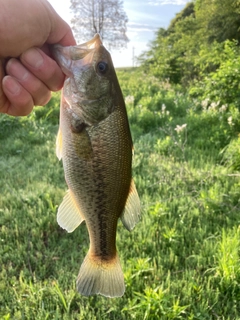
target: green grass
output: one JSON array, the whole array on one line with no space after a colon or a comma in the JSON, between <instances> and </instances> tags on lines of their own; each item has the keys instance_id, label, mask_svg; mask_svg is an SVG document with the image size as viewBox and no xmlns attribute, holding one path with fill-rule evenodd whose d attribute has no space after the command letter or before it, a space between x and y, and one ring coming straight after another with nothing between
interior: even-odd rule
<instances>
[{"instance_id":1,"label":"green grass","mask_svg":"<svg viewBox=\"0 0 240 320\"><path fill-rule=\"evenodd\" d=\"M81 296L75 291L75 280L89 245L86 228L84 224L69 235L56 224L56 212L66 189L62 165L55 156L55 140L58 127L58 105L59 95L55 95L47 107L37 107L29 117L16 118L0 115L0 242L0 319L28 320L57 319L112 319L116 320L135 319L192 319L196 320L217 319L225 320L240 319L240 216L239 129L238 110L233 108L224 113L214 109L204 110L201 106L201 101L192 101L182 92L141 73L138 69L118 70L120 82L127 101L128 112L133 136L135 153L133 167L133 173L142 203L142 220L130 234L119 222L117 244L125 276L126 292L122 298L112 299L96 296L90 298ZM176 127L188 124L177 132ZM231 115L233 124L227 120Z\"/></svg>"}]
</instances>

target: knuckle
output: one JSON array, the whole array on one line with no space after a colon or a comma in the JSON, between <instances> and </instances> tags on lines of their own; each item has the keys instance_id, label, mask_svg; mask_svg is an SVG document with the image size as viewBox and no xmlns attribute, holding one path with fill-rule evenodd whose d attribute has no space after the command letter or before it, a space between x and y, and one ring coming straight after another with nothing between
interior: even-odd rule
<instances>
[{"instance_id":1,"label":"knuckle","mask_svg":"<svg viewBox=\"0 0 240 320\"><path fill-rule=\"evenodd\" d=\"M36 106L43 106L47 104L51 98L51 92L47 90L45 93L41 94L37 97L36 97L33 99L35 107Z\"/></svg>"},{"instance_id":2,"label":"knuckle","mask_svg":"<svg viewBox=\"0 0 240 320\"><path fill-rule=\"evenodd\" d=\"M28 115L32 110L33 108L33 100L30 94L24 91L16 98L15 96L10 102L11 104L11 115L24 116Z\"/></svg>"}]
</instances>

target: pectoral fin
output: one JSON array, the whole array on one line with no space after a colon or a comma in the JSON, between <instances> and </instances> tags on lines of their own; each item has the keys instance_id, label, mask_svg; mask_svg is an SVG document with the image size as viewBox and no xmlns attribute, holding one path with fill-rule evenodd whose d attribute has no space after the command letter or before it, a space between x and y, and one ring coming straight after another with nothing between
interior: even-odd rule
<instances>
[{"instance_id":1,"label":"pectoral fin","mask_svg":"<svg viewBox=\"0 0 240 320\"><path fill-rule=\"evenodd\" d=\"M75 230L81 223L84 219L83 215L80 210L80 209L77 204L71 191L69 189L64 197L63 201L60 205L58 209L57 216L57 221L60 226L64 229L65 229L69 232L71 232Z\"/></svg>"},{"instance_id":2,"label":"pectoral fin","mask_svg":"<svg viewBox=\"0 0 240 320\"><path fill-rule=\"evenodd\" d=\"M92 147L91 140L87 131L83 125L83 128L79 133L73 132L72 139L73 139L73 143L75 150L76 155L78 156L80 160L89 161L92 159L93 155L93 151Z\"/></svg>"},{"instance_id":3,"label":"pectoral fin","mask_svg":"<svg viewBox=\"0 0 240 320\"><path fill-rule=\"evenodd\" d=\"M56 154L58 159L61 160L62 158L62 133L60 127L59 128L56 141Z\"/></svg>"},{"instance_id":4,"label":"pectoral fin","mask_svg":"<svg viewBox=\"0 0 240 320\"><path fill-rule=\"evenodd\" d=\"M140 201L135 185L133 179L130 186L130 188L129 193L124 210L121 216L120 217L123 224L129 232L130 231L131 231L139 221L141 216L140 212L141 208L140 205Z\"/></svg>"}]
</instances>

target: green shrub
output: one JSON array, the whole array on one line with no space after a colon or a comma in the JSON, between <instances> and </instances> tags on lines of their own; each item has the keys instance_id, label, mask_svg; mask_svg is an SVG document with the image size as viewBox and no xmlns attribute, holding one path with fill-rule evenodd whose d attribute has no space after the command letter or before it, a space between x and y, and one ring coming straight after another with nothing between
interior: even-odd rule
<instances>
[{"instance_id":1,"label":"green shrub","mask_svg":"<svg viewBox=\"0 0 240 320\"><path fill-rule=\"evenodd\" d=\"M240 135L236 138L231 140L231 142L222 150L223 158L222 160L225 166L229 167L233 169L233 171L240 171Z\"/></svg>"},{"instance_id":2,"label":"green shrub","mask_svg":"<svg viewBox=\"0 0 240 320\"><path fill-rule=\"evenodd\" d=\"M215 71L206 76L200 81L196 81L190 89L189 92L192 97L197 97L197 98L207 102L208 106L212 103L218 103L219 108L224 105L234 104L238 108L240 109L240 59L239 50L236 43L230 41L226 41L224 48L225 55L223 55L223 59L220 64L219 68Z\"/></svg>"}]
</instances>

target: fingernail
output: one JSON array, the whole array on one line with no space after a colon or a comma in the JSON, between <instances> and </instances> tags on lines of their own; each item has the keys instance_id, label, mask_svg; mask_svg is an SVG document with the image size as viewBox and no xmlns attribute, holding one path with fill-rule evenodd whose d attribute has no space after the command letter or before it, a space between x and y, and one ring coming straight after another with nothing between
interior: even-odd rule
<instances>
[{"instance_id":1,"label":"fingernail","mask_svg":"<svg viewBox=\"0 0 240 320\"><path fill-rule=\"evenodd\" d=\"M29 75L29 73L20 63L17 59L13 58L9 60L7 64L7 73L12 76L20 80L26 80Z\"/></svg>"},{"instance_id":2,"label":"fingernail","mask_svg":"<svg viewBox=\"0 0 240 320\"><path fill-rule=\"evenodd\" d=\"M25 61L26 62L30 65L35 68L39 68L43 63L43 58L39 51L37 49L33 48L32 48L28 50L22 55L22 56Z\"/></svg>"},{"instance_id":3,"label":"fingernail","mask_svg":"<svg viewBox=\"0 0 240 320\"><path fill-rule=\"evenodd\" d=\"M8 91L10 94L14 95L18 95L20 92L21 88L18 82L13 78L9 76L5 76L3 79L3 83L4 89Z\"/></svg>"}]
</instances>

